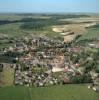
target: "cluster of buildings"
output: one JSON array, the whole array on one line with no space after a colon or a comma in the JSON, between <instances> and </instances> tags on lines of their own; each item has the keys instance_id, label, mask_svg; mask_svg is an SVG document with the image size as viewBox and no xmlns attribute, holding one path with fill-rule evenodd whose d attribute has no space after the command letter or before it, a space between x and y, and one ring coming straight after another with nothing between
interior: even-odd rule
<instances>
[{"instance_id":1,"label":"cluster of buildings","mask_svg":"<svg viewBox=\"0 0 99 100\"><path fill-rule=\"evenodd\" d=\"M15 69L14 78L14 84L17 85L34 86L46 86L58 84L68 83L72 83L71 78L71 76L75 77L77 75L83 75L85 71L85 68L80 66L84 61L74 63L71 61L71 57L72 55L76 57L78 53L80 53L86 51L86 47L80 46L67 46L69 45L58 40L48 39L50 38L44 37L32 37L30 38L26 38L19 40L16 41L14 46L8 48L3 51L4 54L8 52L13 53L21 54L21 56L17 55L15 57L16 63L15 63L13 68ZM96 45L90 44L89 44L89 48L90 46L92 47Z\"/></svg>"}]
</instances>

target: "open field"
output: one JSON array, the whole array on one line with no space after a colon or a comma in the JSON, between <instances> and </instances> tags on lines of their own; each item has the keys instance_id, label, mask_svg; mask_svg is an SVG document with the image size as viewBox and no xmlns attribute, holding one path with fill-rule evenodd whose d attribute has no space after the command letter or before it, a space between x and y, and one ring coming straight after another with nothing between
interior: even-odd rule
<instances>
[{"instance_id":1,"label":"open field","mask_svg":"<svg viewBox=\"0 0 99 100\"><path fill-rule=\"evenodd\" d=\"M53 21L53 19L49 19L50 17L50 16L34 15L27 15L29 14L23 15L25 14L21 15L16 14L14 15L15 14L8 15L10 14L6 15L8 14L2 15L1 13L0 18L0 34L4 34L8 36L9 37L19 37L28 36L32 34L35 35L43 35L41 34L48 36L52 36L48 34L52 33L51 32L54 34L56 32L52 32L51 30L50 24L51 25ZM40 24L39 21L41 21L41 25L38 24ZM52 21L51 24L50 22L49 24L50 20ZM44 29L40 29L43 27ZM46 26L45 26L44 24L46 24ZM47 26L49 26L49 27L45 27ZM44 25L44 27L42 26ZM55 25L55 22L54 23ZM24 28L25 27L27 28Z\"/></svg>"},{"instance_id":2,"label":"open field","mask_svg":"<svg viewBox=\"0 0 99 100\"><path fill-rule=\"evenodd\" d=\"M99 16L97 15L65 15L50 15L44 14L46 15L40 14L8 14L1 14L0 17L0 37L2 37L1 35L3 34L7 36L5 37L12 38L24 38L26 36L30 37L34 35L39 36L46 36L51 38L64 40L66 42L74 40L77 35L83 35L84 33L84 36L80 36L82 37L79 39L86 37L90 38L92 36L93 38L93 35L96 36L98 35L98 29L99 31L98 27L97 30L91 29L91 30L84 28L91 25L94 25L99 22ZM12 45L14 44L1 43L1 40L0 42L0 48L7 47L8 45ZM73 35L69 35L63 36L59 33L65 33L67 32L74 32L74 34ZM88 35L85 34L87 34L88 32ZM90 32L90 37L89 35Z\"/></svg>"},{"instance_id":3,"label":"open field","mask_svg":"<svg viewBox=\"0 0 99 100\"><path fill-rule=\"evenodd\" d=\"M57 25L66 25L70 24L70 27L71 26L75 26L75 25L71 25L71 23L72 24L71 21L69 23L64 21L59 21L62 19L66 19L68 20L70 18L77 18L75 19L74 19L75 21L78 17L78 19L81 17L85 17L86 20L86 16L89 17L86 14L85 16L79 15L67 15L69 14L65 15L46 15L46 14L44 15L40 14L42 15L30 14L31 15L27 14L18 14L20 15L16 14L8 14L2 15L1 13L0 18L0 33L7 34L9 36L15 37L16 36L20 36L32 34L43 34L49 36L51 35L49 35L52 31L52 26ZM73 30L74 30L74 28L72 28ZM53 34L55 33L54 31ZM75 27L75 31L76 29Z\"/></svg>"},{"instance_id":4,"label":"open field","mask_svg":"<svg viewBox=\"0 0 99 100\"><path fill-rule=\"evenodd\" d=\"M58 86L46 87L36 88L20 87L9 87L1 88L0 91L0 100L98 100L99 98L99 94L94 92L95 91L89 90L88 91L87 85L67 85L65 86Z\"/></svg>"},{"instance_id":5,"label":"open field","mask_svg":"<svg viewBox=\"0 0 99 100\"><path fill-rule=\"evenodd\" d=\"M82 35L77 41L79 41L79 42L83 40L89 40L98 39L99 37L99 23L97 23L97 24L87 29L87 30L86 34Z\"/></svg>"},{"instance_id":6,"label":"open field","mask_svg":"<svg viewBox=\"0 0 99 100\"><path fill-rule=\"evenodd\" d=\"M74 40L77 35L82 35L80 39L85 39L83 38L90 39L94 38L98 36L99 36L98 32L99 30L98 24L99 22L99 18L94 16L94 18L92 15L91 17L81 18L75 18L61 19L58 21L67 22L70 24L64 25L53 26L52 30L55 32L63 33L66 34L65 36L64 34L64 41L66 42L70 41L69 42L73 40ZM67 32L74 32L74 34L73 35L69 34L68 35L65 33L69 33ZM94 27L95 28L90 28L90 27Z\"/></svg>"},{"instance_id":7,"label":"open field","mask_svg":"<svg viewBox=\"0 0 99 100\"><path fill-rule=\"evenodd\" d=\"M94 18L92 15L91 17L81 18L76 18L64 19L60 19L60 21L69 21L73 23L86 23L95 22L99 22L99 18L94 16Z\"/></svg>"},{"instance_id":8,"label":"open field","mask_svg":"<svg viewBox=\"0 0 99 100\"><path fill-rule=\"evenodd\" d=\"M99 29L91 29L89 30L88 31L88 32L79 38L78 41L83 40L87 40L85 39L90 40L97 38L99 38Z\"/></svg>"},{"instance_id":9,"label":"open field","mask_svg":"<svg viewBox=\"0 0 99 100\"><path fill-rule=\"evenodd\" d=\"M0 86L4 87L5 86L12 86L13 85L14 77L14 69L10 68L9 65L5 65L8 67L4 67L3 72L0 73L0 78L1 76L0 81Z\"/></svg>"}]
</instances>

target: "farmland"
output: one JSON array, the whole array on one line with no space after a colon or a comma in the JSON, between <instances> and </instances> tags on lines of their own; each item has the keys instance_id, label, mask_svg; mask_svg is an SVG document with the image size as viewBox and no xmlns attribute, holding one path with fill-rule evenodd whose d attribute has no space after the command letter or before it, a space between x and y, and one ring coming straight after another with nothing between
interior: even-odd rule
<instances>
[{"instance_id":1,"label":"farmland","mask_svg":"<svg viewBox=\"0 0 99 100\"><path fill-rule=\"evenodd\" d=\"M88 90L87 85L68 85L64 86L60 86L44 87L36 88L32 87L28 88L29 87L9 87L1 88L0 91L0 100L98 100L99 94L92 91Z\"/></svg>"},{"instance_id":2,"label":"farmland","mask_svg":"<svg viewBox=\"0 0 99 100\"><path fill-rule=\"evenodd\" d=\"M9 86L13 85L14 77L14 70L9 67L9 65L5 65L8 67L5 67L3 72L0 73L0 86Z\"/></svg>"},{"instance_id":3,"label":"farmland","mask_svg":"<svg viewBox=\"0 0 99 100\"><path fill-rule=\"evenodd\" d=\"M90 28L92 29L88 29L87 33L82 36L78 39L78 41L85 40L91 40L99 37L99 28L95 29L97 28Z\"/></svg>"},{"instance_id":4,"label":"farmland","mask_svg":"<svg viewBox=\"0 0 99 100\"><path fill-rule=\"evenodd\" d=\"M2 15L1 13L0 18L0 34L3 33L1 34L6 34L8 36L13 37L17 36L16 37L22 36L21 37L24 35L28 35L35 34L33 35L37 34L36 35L42 34L42 35L54 37L55 36L57 37L56 33L54 36L55 31L54 33L52 30L52 26L61 25L66 25L71 24L71 21L60 21L60 19L76 18L83 17L88 17L88 15L67 15L69 14L65 15L66 14L60 15L49 15L51 14L47 15L47 14L44 15L40 14L42 15L37 14L39 15L33 14L8 14ZM50 35L52 32L53 36ZM58 35L60 34L58 33L57 33Z\"/></svg>"},{"instance_id":5,"label":"farmland","mask_svg":"<svg viewBox=\"0 0 99 100\"><path fill-rule=\"evenodd\" d=\"M85 33L90 33L90 37L94 35L91 34L95 33L94 36L97 36L98 34L98 29L96 30L92 29L90 30L85 28L86 25L94 24L99 22L99 20L98 16L89 15L85 15L77 14L79 15L73 14L74 15L70 14L0 14L0 38L6 37L7 38L11 40L10 38L23 38L27 36L30 37L34 35L35 36L44 36L56 39L64 40L65 42L70 41L72 41L76 36L80 34L81 35ZM13 42L12 44L7 42L5 43L4 41L3 44L1 39L0 41L0 48L7 47L9 45L13 45ZM72 32L76 33L73 35L63 36L59 33L63 33L62 32L66 33L67 32ZM85 35L79 39L86 37L86 36L89 37L89 35Z\"/></svg>"},{"instance_id":6,"label":"farmland","mask_svg":"<svg viewBox=\"0 0 99 100\"><path fill-rule=\"evenodd\" d=\"M87 89L89 83L92 84L92 78L94 75L89 74L92 72L99 75L99 68L98 64L99 64L98 58L99 58L98 54L99 52L98 48L99 48L98 44L99 34L99 19L97 16L89 15L80 15L64 14L62 15L52 14L6 14L1 14L0 17L0 63L4 65L3 69L0 73L0 100L98 100L99 94L91 89ZM56 68L63 69L58 73L54 73L53 69L58 69ZM84 45L79 45L75 43L81 43L82 40ZM92 41L85 45L85 42L92 40ZM79 37L76 39L77 35ZM97 76L94 78L98 78Z\"/></svg>"}]
</instances>

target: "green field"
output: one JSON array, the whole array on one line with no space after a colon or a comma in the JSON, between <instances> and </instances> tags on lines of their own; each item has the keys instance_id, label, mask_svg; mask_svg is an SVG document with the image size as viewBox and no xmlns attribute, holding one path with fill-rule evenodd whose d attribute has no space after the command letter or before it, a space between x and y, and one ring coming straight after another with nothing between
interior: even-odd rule
<instances>
[{"instance_id":1,"label":"green field","mask_svg":"<svg viewBox=\"0 0 99 100\"><path fill-rule=\"evenodd\" d=\"M86 34L82 35L78 40L80 41L81 40L93 40L94 39L95 41L96 37L98 40L99 36L99 23L97 21L96 25L92 26L88 28L85 29L87 30Z\"/></svg>"},{"instance_id":2,"label":"green field","mask_svg":"<svg viewBox=\"0 0 99 100\"><path fill-rule=\"evenodd\" d=\"M88 32L80 37L77 41L86 40L92 40L96 38L99 38L99 29L95 29L91 28L93 29L88 29Z\"/></svg>"},{"instance_id":3,"label":"green field","mask_svg":"<svg viewBox=\"0 0 99 100\"><path fill-rule=\"evenodd\" d=\"M97 93L96 93L90 89L87 88L87 85L68 85L64 86L60 86L44 87L37 87L39 88L33 87L32 88L26 87L5 87L0 89L0 100L99 100L99 94Z\"/></svg>"}]
</instances>

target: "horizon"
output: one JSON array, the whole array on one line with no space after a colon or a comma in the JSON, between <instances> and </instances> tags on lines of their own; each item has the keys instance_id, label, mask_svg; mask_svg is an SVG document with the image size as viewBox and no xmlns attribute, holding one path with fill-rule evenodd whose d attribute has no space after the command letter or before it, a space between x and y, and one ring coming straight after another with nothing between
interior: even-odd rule
<instances>
[{"instance_id":1,"label":"horizon","mask_svg":"<svg viewBox=\"0 0 99 100\"><path fill-rule=\"evenodd\" d=\"M77 15L82 14L99 14L99 12L0 12L0 14L57 14L61 15L66 14L79 14Z\"/></svg>"},{"instance_id":2,"label":"horizon","mask_svg":"<svg viewBox=\"0 0 99 100\"><path fill-rule=\"evenodd\" d=\"M0 0L0 13L99 13L99 0L90 0L92 1L88 0L63 0L59 1L55 0L38 0L34 1L30 0L26 1L28 0L19 0L21 1L17 0L18 1L14 0Z\"/></svg>"}]
</instances>

